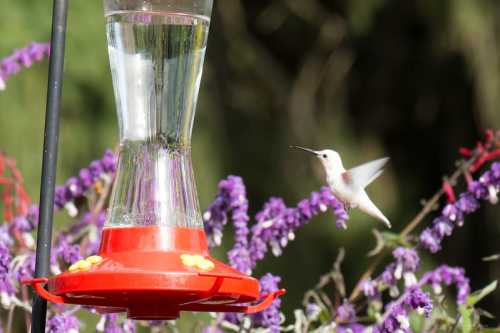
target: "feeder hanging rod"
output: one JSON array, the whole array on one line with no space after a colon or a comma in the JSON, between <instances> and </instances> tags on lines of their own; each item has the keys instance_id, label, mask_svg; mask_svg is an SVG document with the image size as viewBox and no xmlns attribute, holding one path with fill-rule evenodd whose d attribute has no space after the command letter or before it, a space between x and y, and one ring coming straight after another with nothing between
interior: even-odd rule
<instances>
[{"instance_id":1,"label":"feeder hanging rod","mask_svg":"<svg viewBox=\"0 0 500 333\"><path fill-rule=\"evenodd\" d=\"M37 235L36 262L35 277L44 277L49 274L54 204L54 199L57 159L57 155L59 131L59 116L63 77L65 42L67 22L68 0L53 0L53 8L51 42L49 65L48 86L46 108L43 158L40 195L39 220ZM31 333L45 333L47 302L35 293L33 301L32 322Z\"/></svg>"}]
</instances>

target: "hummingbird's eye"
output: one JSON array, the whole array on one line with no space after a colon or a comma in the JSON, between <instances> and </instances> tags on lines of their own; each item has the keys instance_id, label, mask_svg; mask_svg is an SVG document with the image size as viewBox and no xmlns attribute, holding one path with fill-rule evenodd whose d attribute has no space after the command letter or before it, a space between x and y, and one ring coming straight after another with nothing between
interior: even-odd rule
<instances>
[{"instance_id":1,"label":"hummingbird's eye","mask_svg":"<svg viewBox=\"0 0 500 333\"><path fill-rule=\"evenodd\" d=\"M322 157L326 159L327 159L328 156L325 154L324 153Z\"/></svg>"}]
</instances>

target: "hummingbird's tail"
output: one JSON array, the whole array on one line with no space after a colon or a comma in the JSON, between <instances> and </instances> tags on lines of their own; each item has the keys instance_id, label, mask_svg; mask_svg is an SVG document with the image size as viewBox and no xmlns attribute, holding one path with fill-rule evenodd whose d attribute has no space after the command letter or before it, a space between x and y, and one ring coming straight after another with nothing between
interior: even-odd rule
<instances>
[{"instance_id":1,"label":"hummingbird's tail","mask_svg":"<svg viewBox=\"0 0 500 333\"><path fill-rule=\"evenodd\" d=\"M365 191L363 191L361 200L359 200L358 204L358 208L365 213L383 222L388 228L392 227L390 222L387 218L370 199Z\"/></svg>"}]
</instances>

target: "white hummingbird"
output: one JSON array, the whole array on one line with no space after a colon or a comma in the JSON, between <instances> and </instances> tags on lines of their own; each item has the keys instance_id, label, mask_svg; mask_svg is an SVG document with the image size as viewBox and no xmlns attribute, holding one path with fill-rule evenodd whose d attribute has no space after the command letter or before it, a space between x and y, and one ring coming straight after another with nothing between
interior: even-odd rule
<instances>
[{"instance_id":1,"label":"white hummingbird","mask_svg":"<svg viewBox=\"0 0 500 333\"><path fill-rule=\"evenodd\" d=\"M326 172L327 182L333 193L337 198L343 202L347 209L352 208L358 208L365 213L383 222L390 228L391 226L390 222L371 200L364 189L382 174L384 165L390 160L387 157L368 162L348 170L344 168L340 155L335 150L325 150L317 151L310 149L297 146L292 147L303 150L318 156Z\"/></svg>"}]
</instances>

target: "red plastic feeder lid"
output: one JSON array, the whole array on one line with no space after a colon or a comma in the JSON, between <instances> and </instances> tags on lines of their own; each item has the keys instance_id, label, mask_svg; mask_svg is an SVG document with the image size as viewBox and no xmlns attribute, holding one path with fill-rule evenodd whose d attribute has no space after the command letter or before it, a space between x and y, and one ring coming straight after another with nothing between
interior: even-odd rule
<instances>
[{"instance_id":1,"label":"red plastic feeder lid","mask_svg":"<svg viewBox=\"0 0 500 333\"><path fill-rule=\"evenodd\" d=\"M181 311L257 313L269 307L275 298L285 293L282 289L267 295L260 295L260 286L256 279L241 273L209 256L205 235L202 229L160 227L125 227L123 228L106 228L103 232L99 256L93 256L74 264L68 271L51 278L41 278L24 281L25 284L32 285L38 294L47 300L55 303L76 304L94 307L101 313L127 312L128 318L140 320L169 320L178 318ZM44 283L48 283L48 290L43 288Z\"/></svg>"}]
</instances>

